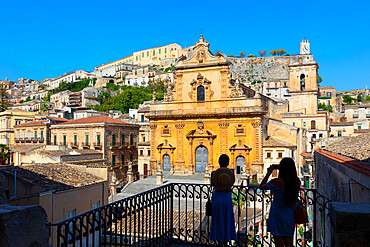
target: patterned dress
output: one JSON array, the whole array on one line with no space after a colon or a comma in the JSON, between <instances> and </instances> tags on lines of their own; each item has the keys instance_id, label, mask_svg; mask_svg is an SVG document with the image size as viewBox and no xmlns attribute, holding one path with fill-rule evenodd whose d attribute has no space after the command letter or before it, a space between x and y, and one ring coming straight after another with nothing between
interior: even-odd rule
<instances>
[{"instance_id":1,"label":"patterned dress","mask_svg":"<svg viewBox=\"0 0 370 247\"><path fill-rule=\"evenodd\" d=\"M273 199L267 223L267 229L269 233L270 231L273 235L280 236L293 236L294 232L295 223L294 216L294 209L288 207L285 200L285 189L279 188L270 182L265 185L272 191L273 195Z\"/></svg>"}]
</instances>

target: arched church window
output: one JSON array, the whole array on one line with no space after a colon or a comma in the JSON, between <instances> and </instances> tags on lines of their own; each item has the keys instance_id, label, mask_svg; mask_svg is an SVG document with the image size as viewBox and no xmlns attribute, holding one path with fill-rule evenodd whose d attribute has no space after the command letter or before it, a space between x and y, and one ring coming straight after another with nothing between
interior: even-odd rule
<instances>
[{"instance_id":1,"label":"arched church window","mask_svg":"<svg viewBox=\"0 0 370 247\"><path fill-rule=\"evenodd\" d=\"M205 101L205 90L203 86L199 86L197 89L197 101Z\"/></svg>"},{"instance_id":2,"label":"arched church window","mask_svg":"<svg viewBox=\"0 0 370 247\"><path fill-rule=\"evenodd\" d=\"M305 75L303 74L301 74L300 79L300 89L301 91L305 90Z\"/></svg>"}]
</instances>

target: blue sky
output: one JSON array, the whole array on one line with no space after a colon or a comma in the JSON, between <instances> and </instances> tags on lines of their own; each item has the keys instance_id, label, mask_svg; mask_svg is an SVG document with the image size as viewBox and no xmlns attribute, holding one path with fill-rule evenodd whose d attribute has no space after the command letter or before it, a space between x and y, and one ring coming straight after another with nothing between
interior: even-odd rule
<instances>
[{"instance_id":1,"label":"blue sky","mask_svg":"<svg viewBox=\"0 0 370 247\"><path fill-rule=\"evenodd\" d=\"M189 46L197 42L202 28L206 40L210 42L212 51L219 50L228 55L232 54L237 55L241 52L257 55L259 50L285 49L289 54L299 54L299 42L305 37L311 44L311 52L320 66L319 73L322 77L324 86L335 86L339 90L360 89L370 85L370 19L369 15L370 1L333 1L329 0L293 1L157 1L40 1L36 0L32 1L19 0L0 2L0 79L16 80L21 77L37 80L55 77L77 69L93 71L94 67L131 55L135 51L176 42L182 46Z\"/></svg>"}]
</instances>

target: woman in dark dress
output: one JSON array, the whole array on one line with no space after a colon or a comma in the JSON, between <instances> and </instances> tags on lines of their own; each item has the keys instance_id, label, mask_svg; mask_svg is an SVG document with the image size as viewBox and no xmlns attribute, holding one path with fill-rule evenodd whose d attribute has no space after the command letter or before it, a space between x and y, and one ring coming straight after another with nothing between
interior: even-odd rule
<instances>
[{"instance_id":1,"label":"woman in dark dress","mask_svg":"<svg viewBox=\"0 0 370 247\"><path fill-rule=\"evenodd\" d=\"M229 242L232 240L236 240L235 221L233 211L233 207L231 195L232 190L231 188L235 181L235 177L233 171L227 168L229 164L229 158L226 154L222 154L219 159L220 168L213 172L211 176L211 183L214 187L214 190L212 200L212 221L211 225L210 240L217 241L219 246L227 246L227 242Z\"/></svg>"}]
</instances>

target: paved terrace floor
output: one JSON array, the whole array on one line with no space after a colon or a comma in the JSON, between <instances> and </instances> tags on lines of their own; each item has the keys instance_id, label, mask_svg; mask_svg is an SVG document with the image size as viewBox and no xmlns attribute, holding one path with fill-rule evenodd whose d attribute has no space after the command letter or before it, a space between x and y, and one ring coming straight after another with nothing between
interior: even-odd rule
<instances>
[{"instance_id":1,"label":"paved terrace floor","mask_svg":"<svg viewBox=\"0 0 370 247\"><path fill-rule=\"evenodd\" d=\"M138 180L132 183L127 185L122 189L120 193L115 194L111 199L111 202L117 201L131 196L136 194L150 190L158 187L156 184L156 175L153 175L147 178ZM174 175L164 171L163 176L163 185L171 183L185 183L200 184L204 184L204 174L182 175Z\"/></svg>"}]
</instances>

